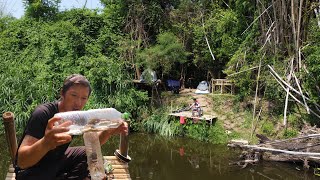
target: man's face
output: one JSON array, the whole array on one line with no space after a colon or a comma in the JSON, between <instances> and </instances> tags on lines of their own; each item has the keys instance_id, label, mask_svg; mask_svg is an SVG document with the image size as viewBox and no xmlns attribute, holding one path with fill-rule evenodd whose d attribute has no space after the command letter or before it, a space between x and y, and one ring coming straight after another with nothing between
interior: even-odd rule
<instances>
[{"instance_id":1,"label":"man's face","mask_svg":"<svg viewBox=\"0 0 320 180\"><path fill-rule=\"evenodd\" d=\"M89 95L89 88L79 84L76 84L72 86L66 91L64 95L62 93L62 98L61 102L63 103L63 109L66 111L73 111L82 110L86 103L88 99Z\"/></svg>"}]
</instances>

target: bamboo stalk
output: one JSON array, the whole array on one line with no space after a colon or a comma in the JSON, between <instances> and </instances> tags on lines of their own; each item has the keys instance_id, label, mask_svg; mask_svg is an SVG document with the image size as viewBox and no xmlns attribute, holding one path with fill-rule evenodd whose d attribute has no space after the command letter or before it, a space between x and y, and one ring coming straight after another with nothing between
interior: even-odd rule
<instances>
[{"instance_id":1,"label":"bamboo stalk","mask_svg":"<svg viewBox=\"0 0 320 180\"><path fill-rule=\"evenodd\" d=\"M244 72L254 69L259 68L259 66L256 66L242 71L240 71L229 75L227 76L231 76Z\"/></svg>"},{"instance_id":2,"label":"bamboo stalk","mask_svg":"<svg viewBox=\"0 0 320 180\"><path fill-rule=\"evenodd\" d=\"M265 55L265 52L263 56L261 59L260 59L257 78L256 82L257 80L256 87L255 98L253 112L252 127L251 139L252 139L254 131L255 114L256 112L255 113L256 109L256 106L258 93L259 83L260 74L261 66L261 62Z\"/></svg>"},{"instance_id":3,"label":"bamboo stalk","mask_svg":"<svg viewBox=\"0 0 320 180\"><path fill-rule=\"evenodd\" d=\"M296 93L302 97L303 97L307 100L310 101L310 99L302 94L300 94L300 92L295 89L284 81L282 79L273 69L269 64L268 66L269 68L276 78L277 79L279 79L279 81L278 81L279 83L280 84L283 84L290 88L290 90L291 90ZM320 105L316 103L312 103L315 105L319 108L320 108ZM281 82L279 82L280 81L282 82L280 83Z\"/></svg>"},{"instance_id":4,"label":"bamboo stalk","mask_svg":"<svg viewBox=\"0 0 320 180\"><path fill-rule=\"evenodd\" d=\"M290 90L287 86L286 91L286 97L285 102L284 115L283 124L286 128L287 124L287 109L289 96ZM289 82L287 82L289 85L293 71L293 64L294 58L292 58L290 65L290 71L289 76L287 81Z\"/></svg>"},{"instance_id":5,"label":"bamboo stalk","mask_svg":"<svg viewBox=\"0 0 320 180\"><path fill-rule=\"evenodd\" d=\"M240 34L242 35L256 22L263 14L267 12L268 9L272 7L272 4L266 9L255 19L254 20L245 30L246 31L244 31Z\"/></svg>"},{"instance_id":6,"label":"bamboo stalk","mask_svg":"<svg viewBox=\"0 0 320 180\"><path fill-rule=\"evenodd\" d=\"M213 59L214 61L215 59L214 54L212 52L208 39L206 35L204 23L202 15L201 14L202 22L202 23L204 34L205 39L210 53Z\"/></svg>"},{"instance_id":7,"label":"bamboo stalk","mask_svg":"<svg viewBox=\"0 0 320 180\"><path fill-rule=\"evenodd\" d=\"M15 127L14 118L14 114L11 112L5 112L3 115L3 122L5 130L6 138L8 144L8 148L10 153L12 165L13 163L14 165L15 159L17 148L17 143Z\"/></svg>"},{"instance_id":8,"label":"bamboo stalk","mask_svg":"<svg viewBox=\"0 0 320 180\"><path fill-rule=\"evenodd\" d=\"M294 73L293 76L295 80L301 94L303 94L301 87L297 78ZM306 110L307 110L308 114L310 114L310 111L306 101L304 97L305 96L302 96Z\"/></svg>"},{"instance_id":9,"label":"bamboo stalk","mask_svg":"<svg viewBox=\"0 0 320 180\"><path fill-rule=\"evenodd\" d=\"M298 70L300 70L301 64L299 62L299 56L300 52L299 54L300 46L300 34L301 26L302 10L303 0L300 0L300 4L298 18L297 26L296 43L296 53L297 57L296 57L298 60L297 65L298 63Z\"/></svg>"},{"instance_id":10,"label":"bamboo stalk","mask_svg":"<svg viewBox=\"0 0 320 180\"><path fill-rule=\"evenodd\" d=\"M303 139L316 138L320 137L320 134L307 134L309 135L302 136L295 138L286 139L282 140L273 141L269 141L263 144L271 145L273 144L282 143L288 141L298 140Z\"/></svg>"},{"instance_id":11,"label":"bamboo stalk","mask_svg":"<svg viewBox=\"0 0 320 180\"><path fill-rule=\"evenodd\" d=\"M300 101L294 96L290 93L288 94L297 102L302 105L305 105ZM271 73L271 74L280 85L283 89L286 89L280 81L276 78L274 74ZM313 111L314 110L309 109L311 113L312 113L319 118L320 118L320 115L319 115Z\"/></svg>"},{"instance_id":12,"label":"bamboo stalk","mask_svg":"<svg viewBox=\"0 0 320 180\"><path fill-rule=\"evenodd\" d=\"M262 147L255 145L237 145L241 147L248 148L256 150L270 151L273 152L284 153L293 155L306 156L320 156L320 153L314 152L305 152L295 151L291 151L279 149L272 148Z\"/></svg>"}]
</instances>

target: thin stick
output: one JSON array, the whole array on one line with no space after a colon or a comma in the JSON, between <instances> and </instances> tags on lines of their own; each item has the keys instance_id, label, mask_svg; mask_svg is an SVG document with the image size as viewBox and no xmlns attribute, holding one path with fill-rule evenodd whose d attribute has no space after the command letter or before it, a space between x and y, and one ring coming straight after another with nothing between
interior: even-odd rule
<instances>
[{"instance_id":1,"label":"thin stick","mask_svg":"<svg viewBox=\"0 0 320 180\"><path fill-rule=\"evenodd\" d=\"M286 128L287 124L287 109L289 96L290 90L287 86L286 91L286 97L284 111L284 115L283 124ZM287 82L288 80L287 84L288 83L290 82L293 71L293 64L294 58L291 59L290 67L290 71L289 76Z\"/></svg>"},{"instance_id":2,"label":"thin stick","mask_svg":"<svg viewBox=\"0 0 320 180\"><path fill-rule=\"evenodd\" d=\"M276 152L289 154L293 155L306 156L320 156L320 153L312 152L307 152L291 151L285 150L272 148L262 147L254 145L242 145L239 147L252 148L250 149L260 150Z\"/></svg>"},{"instance_id":3,"label":"thin stick","mask_svg":"<svg viewBox=\"0 0 320 180\"><path fill-rule=\"evenodd\" d=\"M294 73L293 76L295 80L301 94L303 94L301 87L297 78ZM308 114L310 114L310 111L306 101L304 97L305 96L302 96L306 110L307 110Z\"/></svg>"},{"instance_id":4,"label":"thin stick","mask_svg":"<svg viewBox=\"0 0 320 180\"><path fill-rule=\"evenodd\" d=\"M305 139L312 138L316 138L320 137L320 134L307 134L309 135L302 136L295 138L293 138L281 140L271 142L269 141L263 144L265 144L270 145L284 142L292 140L292 141L295 140Z\"/></svg>"},{"instance_id":5,"label":"thin stick","mask_svg":"<svg viewBox=\"0 0 320 180\"><path fill-rule=\"evenodd\" d=\"M266 11L267 13L267 10L273 5L271 4L268 8L263 11L253 22L249 25L241 35L242 35L256 22Z\"/></svg>"},{"instance_id":6,"label":"thin stick","mask_svg":"<svg viewBox=\"0 0 320 180\"><path fill-rule=\"evenodd\" d=\"M293 91L299 95L305 97L305 99L309 100L310 102L310 99L302 94L300 94L300 92L295 89L284 81L282 79L273 69L269 64L268 66L271 71L277 78L278 79L284 84L288 87ZM312 103L317 106L318 106L319 109L320 107L320 105L316 103Z\"/></svg>"},{"instance_id":7,"label":"thin stick","mask_svg":"<svg viewBox=\"0 0 320 180\"><path fill-rule=\"evenodd\" d=\"M290 93L288 94L297 102L302 105L305 105L300 101L294 96ZM279 81L275 76L275 75L271 73L271 74L280 85L283 89L286 89L280 81L279 83ZM320 119L320 116L312 110L310 109L309 109L311 113L312 113Z\"/></svg>"},{"instance_id":8,"label":"thin stick","mask_svg":"<svg viewBox=\"0 0 320 180\"><path fill-rule=\"evenodd\" d=\"M213 59L214 61L215 59L215 58L213 54L208 40L206 35L204 23L203 18L203 16L201 16L202 18L202 24L204 32L205 39L208 47L211 55Z\"/></svg>"},{"instance_id":9,"label":"thin stick","mask_svg":"<svg viewBox=\"0 0 320 180\"><path fill-rule=\"evenodd\" d=\"M264 54L261 59L260 58L258 73L257 78L256 82L257 80L256 87L255 98L253 112L252 127L251 139L252 139L254 131L255 114L256 112L255 113L256 108L257 98L258 95L259 81L261 66L261 62L265 55L265 52Z\"/></svg>"},{"instance_id":10,"label":"thin stick","mask_svg":"<svg viewBox=\"0 0 320 180\"><path fill-rule=\"evenodd\" d=\"M240 71L229 75L227 76L231 76L244 72L254 69L258 68L260 66L256 66L242 71Z\"/></svg>"}]
</instances>

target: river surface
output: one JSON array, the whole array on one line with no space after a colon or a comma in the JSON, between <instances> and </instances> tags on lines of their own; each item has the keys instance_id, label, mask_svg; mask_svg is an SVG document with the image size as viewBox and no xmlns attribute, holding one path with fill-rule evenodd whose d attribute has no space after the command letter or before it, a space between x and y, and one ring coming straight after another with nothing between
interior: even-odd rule
<instances>
[{"instance_id":1,"label":"river surface","mask_svg":"<svg viewBox=\"0 0 320 180\"><path fill-rule=\"evenodd\" d=\"M296 180L303 180L320 179L313 174L313 170L304 171L301 165L284 163L268 162L261 162L257 165L248 165L245 169L235 165L228 165L232 162L238 161L240 152L230 149L225 145L215 145L186 138L167 138L156 135L136 133L130 135L129 154L132 160L129 164L129 169L132 180L210 180L214 179L219 180L268 180L273 179ZM5 179L10 160L6 142L4 136L0 136L0 145L1 149L0 158L0 180ZM119 137L114 137L103 146L102 151L104 155L112 155L115 149L117 149L119 144ZM75 144L82 144L80 137Z\"/></svg>"}]
</instances>

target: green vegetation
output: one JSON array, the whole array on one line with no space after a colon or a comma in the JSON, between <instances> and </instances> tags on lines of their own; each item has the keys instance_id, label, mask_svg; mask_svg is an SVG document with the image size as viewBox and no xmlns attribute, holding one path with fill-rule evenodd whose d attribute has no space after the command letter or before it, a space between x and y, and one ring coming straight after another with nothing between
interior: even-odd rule
<instances>
[{"instance_id":1,"label":"green vegetation","mask_svg":"<svg viewBox=\"0 0 320 180\"><path fill-rule=\"evenodd\" d=\"M257 3L244 0L224 1L226 0L200 1L174 0L168 1L151 0L147 1L130 1L120 0L114 1L100 0L104 7L101 11L85 9L73 9L60 12L58 8L61 0L47 0L41 1L29 0L25 1L25 16L20 19L0 15L0 57L1 61L0 72L0 112L11 111L16 114L17 129L21 132L32 110L39 104L57 99L59 95L59 88L64 78L71 73L79 73L88 77L93 87L93 92L86 108L113 107L123 112L130 112L132 116L132 128L136 131L144 130L168 136L185 136L214 143L222 143L233 137L251 138L251 131L281 138L295 136L304 123L319 124L319 117L306 111L303 106L290 98L288 102L287 115L288 124L285 129L281 126L284 114L285 91L270 73L269 65L288 83L294 88L299 90L297 82L301 85L301 90L309 97L308 106L313 112L318 113L320 70L318 65L320 57L319 28L313 9L319 7L308 1L302 5L297 4L291 8L291 2L286 2L261 0ZM204 80L227 78L234 81L236 87L236 96L211 96L215 110L219 119L214 127L203 123L181 125L168 117L169 103L148 107L154 104L146 91L139 90L131 80L139 78L142 71L149 68L155 70L163 83L168 79L182 80L182 87L186 87L188 78L198 82ZM297 93L293 93L302 103L303 99ZM189 105L185 102L180 102L180 106ZM292 23L288 19L296 21L300 23Z\"/></svg>"}]
</instances>

